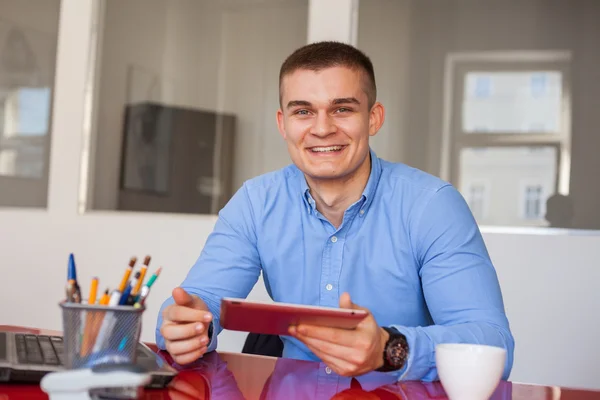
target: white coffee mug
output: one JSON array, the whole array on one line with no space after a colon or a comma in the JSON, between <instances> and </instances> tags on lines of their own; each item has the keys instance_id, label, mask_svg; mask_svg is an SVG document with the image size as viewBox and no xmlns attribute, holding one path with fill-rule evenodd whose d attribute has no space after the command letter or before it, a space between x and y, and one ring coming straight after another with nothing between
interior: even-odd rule
<instances>
[{"instance_id":1,"label":"white coffee mug","mask_svg":"<svg viewBox=\"0 0 600 400\"><path fill-rule=\"evenodd\" d=\"M443 387L450 400L488 400L495 390L500 382L505 365L507 353L505 349L486 345L468 344L457 344L448 343L437 345L435 357L438 374Z\"/></svg>"}]
</instances>

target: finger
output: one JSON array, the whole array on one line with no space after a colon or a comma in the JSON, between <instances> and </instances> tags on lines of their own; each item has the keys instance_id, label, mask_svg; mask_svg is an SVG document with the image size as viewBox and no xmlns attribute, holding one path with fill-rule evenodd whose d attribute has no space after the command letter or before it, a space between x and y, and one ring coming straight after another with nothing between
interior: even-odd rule
<instances>
[{"instance_id":1,"label":"finger","mask_svg":"<svg viewBox=\"0 0 600 400\"><path fill-rule=\"evenodd\" d=\"M348 347L352 347L353 343L355 342L358 335L356 330L351 330L310 325L299 325L296 329L297 334L304 337L322 340Z\"/></svg>"},{"instance_id":2,"label":"finger","mask_svg":"<svg viewBox=\"0 0 600 400\"><path fill-rule=\"evenodd\" d=\"M193 323L167 323L162 325L160 331L164 338L171 341L186 339L194 337L206 331L206 328L203 323L191 322Z\"/></svg>"},{"instance_id":3,"label":"finger","mask_svg":"<svg viewBox=\"0 0 600 400\"><path fill-rule=\"evenodd\" d=\"M204 347L188 353L187 353L175 356L173 356L173 360L177 363L182 365L191 363L199 359L206 353L207 349L208 348Z\"/></svg>"},{"instance_id":4,"label":"finger","mask_svg":"<svg viewBox=\"0 0 600 400\"><path fill-rule=\"evenodd\" d=\"M325 355L339 359L351 362L353 357L356 358L354 354L358 351L353 347L349 347L321 340L298 335L297 338L307 345L314 349L318 350L319 354Z\"/></svg>"},{"instance_id":5,"label":"finger","mask_svg":"<svg viewBox=\"0 0 600 400\"><path fill-rule=\"evenodd\" d=\"M171 305L165 309L163 316L165 320L173 322L209 322L213 319L211 313L203 310L191 308L186 306L175 305Z\"/></svg>"},{"instance_id":6,"label":"finger","mask_svg":"<svg viewBox=\"0 0 600 400\"><path fill-rule=\"evenodd\" d=\"M189 339L173 341L167 341L165 342L167 350L172 356L182 355L191 352L195 351L203 347L207 346L209 342L206 334L198 336Z\"/></svg>"},{"instance_id":7,"label":"finger","mask_svg":"<svg viewBox=\"0 0 600 400\"><path fill-rule=\"evenodd\" d=\"M206 306L204 302L198 297L190 294L180 287L176 287L172 292L173 299L174 299L176 304L193 308L206 310Z\"/></svg>"},{"instance_id":8,"label":"finger","mask_svg":"<svg viewBox=\"0 0 600 400\"><path fill-rule=\"evenodd\" d=\"M353 365L344 360L329 355L325 353L320 352L320 350L315 347L313 347L309 344L306 344L308 349L314 353L318 358L337 374L343 376L351 376L355 368Z\"/></svg>"},{"instance_id":9,"label":"finger","mask_svg":"<svg viewBox=\"0 0 600 400\"><path fill-rule=\"evenodd\" d=\"M369 310L363 307L361 307L353 303L349 294L350 293L344 292L340 297L339 304L340 308L349 309L363 310L369 312Z\"/></svg>"}]
</instances>

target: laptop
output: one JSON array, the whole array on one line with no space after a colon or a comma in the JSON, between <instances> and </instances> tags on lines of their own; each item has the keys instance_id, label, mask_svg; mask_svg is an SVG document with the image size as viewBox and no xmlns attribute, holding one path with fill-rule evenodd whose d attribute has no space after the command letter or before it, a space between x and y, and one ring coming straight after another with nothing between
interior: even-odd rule
<instances>
[{"instance_id":1,"label":"laptop","mask_svg":"<svg viewBox=\"0 0 600 400\"><path fill-rule=\"evenodd\" d=\"M50 372L62 370L64 365L63 340L61 336L55 336L26 333L19 333L0 330L0 383L7 382L34 383L40 382L43 376ZM177 374L176 370L169 365L158 355L142 343L138 343L137 349L136 364L148 371L153 378L146 388L164 388L173 378Z\"/></svg>"}]
</instances>

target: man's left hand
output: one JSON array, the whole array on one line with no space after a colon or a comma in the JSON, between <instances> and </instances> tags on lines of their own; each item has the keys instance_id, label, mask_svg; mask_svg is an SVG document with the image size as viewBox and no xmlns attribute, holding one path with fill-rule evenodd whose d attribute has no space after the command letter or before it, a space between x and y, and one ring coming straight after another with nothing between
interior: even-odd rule
<instances>
[{"instance_id":1,"label":"man's left hand","mask_svg":"<svg viewBox=\"0 0 600 400\"><path fill-rule=\"evenodd\" d=\"M369 315L353 330L305 325L289 328L290 335L300 340L318 357L337 374L344 376L358 376L375 370L383 366L383 351L389 336L385 330L379 327L372 314L366 309L353 304L348 293L344 293L340 298L340 308L365 310Z\"/></svg>"}]
</instances>

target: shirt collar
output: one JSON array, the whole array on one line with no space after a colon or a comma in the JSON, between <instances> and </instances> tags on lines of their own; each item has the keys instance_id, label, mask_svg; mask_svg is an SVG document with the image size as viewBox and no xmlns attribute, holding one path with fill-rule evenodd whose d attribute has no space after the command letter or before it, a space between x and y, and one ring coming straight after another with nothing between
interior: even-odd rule
<instances>
[{"instance_id":1,"label":"shirt collar","mask_svg":"<svg viewBox=\"0 0 600 400\"><path fill-rule=\"evenodd\" d=\"M364 202L361 208L365 213L367 211L375 195L382 172L382 168L381 161L373 150L370 148L371 168L370 175L362 195L360 202ZM313 210L316 209L316 204L310 193L308 184L304 175L299 169L298 171L300 178L300 188L305 204Z\"/></svg>"}]
</instances>

